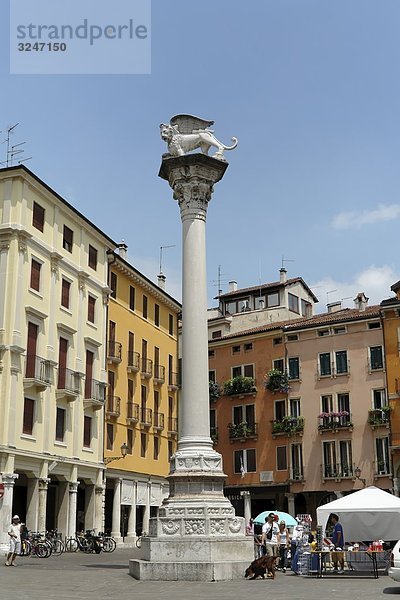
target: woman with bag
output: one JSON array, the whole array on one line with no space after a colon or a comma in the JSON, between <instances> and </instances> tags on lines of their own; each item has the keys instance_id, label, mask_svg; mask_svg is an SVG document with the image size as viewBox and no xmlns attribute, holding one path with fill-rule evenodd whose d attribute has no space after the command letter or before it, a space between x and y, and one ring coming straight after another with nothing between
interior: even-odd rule
<instances>
[{"instance_id":1,"label":"woman with bag","mask_svg":"<svg viewBox=\"0 0 400 600\"><path fill-rule=\"evenodd\" d=\"M279 524L278 542L279 552L279 568L284 572L286 572L287 556L287 551L290 546L290 542L289 533L285 523L286 522L282 520Z\"/></svg>"}]
</instances>

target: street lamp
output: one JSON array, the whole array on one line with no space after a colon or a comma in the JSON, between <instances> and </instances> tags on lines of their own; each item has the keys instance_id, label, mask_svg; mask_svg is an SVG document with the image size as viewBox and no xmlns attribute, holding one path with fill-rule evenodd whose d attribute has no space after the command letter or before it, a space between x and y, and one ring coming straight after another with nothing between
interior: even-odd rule
<instances>
[{"instance_id":1,"label":"street lamp","mask_svg":"<svg viewBox=\"0 0 400 600\"><path fill-rule=\"evenodd\" d=\"M121 446L120 448L121 452L121 456L107 457L104 458L104 464L107 465L112 462L118 460L122 458L124 459L126 456L129 448L127 444L124 442Z\"/></svg>"},{"instance_id":2,"label":"street lamp","mask_svg":"<svg viewBox=\"0 0 400 600\"><path fill-rule=\"evenodd\" d=\"M355 469L354 473L356 480L358 480L362 482L364 488L366 485L366 479L362 478L361 477L361 469L357 466Z\"/></svg>"}]
</instances>

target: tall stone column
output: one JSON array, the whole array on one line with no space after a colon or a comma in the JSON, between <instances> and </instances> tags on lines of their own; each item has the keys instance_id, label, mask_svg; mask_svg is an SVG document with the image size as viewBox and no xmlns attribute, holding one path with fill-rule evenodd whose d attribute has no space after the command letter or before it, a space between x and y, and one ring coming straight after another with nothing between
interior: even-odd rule
<instances>
[{"instance_id":1,"label":"tall stone column","mask_svg":"<svg viewBox=\"0 0 400 600\"><path fill-rule=\"evenodd\" d=\"M250 491L242 491L241 490L240 495L243 499L244 505L244 515L245 523L248 524L251 517L251 495Z\"/></svg>"},{"instance_id":2,"label":"tall stone column","mask_svg":"<svg viewBox=\"0 0 400 600\"><path fill-rule=\"evenodd\" d=\"M105 487L105 483L101 484L97 484L95 487L95 522L94 527L97 532L104 531L104 503Z\"/></svg>"},{"instance_id":3,"label":"tall stone column","mask_svg":"<svg viewBox=\"0 0 400 600\"><path fill-rule=\"evenodd\" d=\"M132 503L129 515L128 524L128 530L127 534L128 542L134 541L136 538L136 482L133 482L133 486Z\"/></svg>"},{"instance_id":4,"label":"tall stone column","mask_svg":"<svg viewBox=\"0 0 400 600\"><path fill-rule=\"evenodd\" d=\"M2 482L4 485L4 493L3 497L0 501L0 551L8 551L9 547L9 537L7 533L9 525L11 524L12 515L13 495L15 482L18 477L18 474L12 473L3 473L2 478Z\"/></svg>"},{"instance_id":5,"label":"tall stone column","mask_svg":"<svg viewBox=\"0 0 400 600\"><path fill-rule=\"evenodd\" d=\"M115 479L114 482L113 509L112 507L112 531L111 533L112 537L116 538L116 541L121 540L121 531L120 527L121 513L121 479Z\"/></svg>"},{"instance_id":6,"label":"tall stone column","mask_svg":"<svg viewBox=\"0 0 400 600\"><path fill-rule=\"evenodd\" d=\"M48 485L51 480L48 478L39 478L39 491L38 514L38 531L42 532L46 531L46 517L47 499L47 495Z\"/></svg>"},{"instance_id":7,"label":"tall stone column","mask_svg":"<svg viewBox=\"0 0 400 600\"><path fill-rule=\"evenodd\" d=\"M221 180L228 166L225 161L202 154L176 156L164 156L159 175L168 182L178 203L182 222L182 386L179 418L180 422L177 452L171 458L169 479L170 494L160 507L158 517L150 519L149 537L142 539L142 561L130 560L130 574L139 579L156 579L158 570L162 569L163 579L178 579L210 581L243 577L243 571L253 558L253 541L244 535L244 519L236 516L230 501L223 494L224 475L221 455L214 450L210 435L209 412L208 351L205 227L208 203L211 199L214 184Z\"/></svg>"},{"instance_id":8,"label":"tall stone column","mask_svg":"<svg viewBox=\"0 0 400 600\"><path fill-rule=\"evenodd\" d=\"M79 481L69 482L69 498L68 521L68 537L74 537L76 532L76 527L77 505L77 496Z\"/></svg>"}]
</instances>

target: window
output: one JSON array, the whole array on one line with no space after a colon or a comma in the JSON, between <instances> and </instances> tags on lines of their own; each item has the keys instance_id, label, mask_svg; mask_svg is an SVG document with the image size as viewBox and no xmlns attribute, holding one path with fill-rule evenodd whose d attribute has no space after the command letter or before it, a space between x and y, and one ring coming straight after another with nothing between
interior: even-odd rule
<instances>
[{"instance_id":1,"label":"window","mask_svg":"<svg viewBox=\"0 0 400 600\"><path fill-rule=\"evenodd\" d=\"M245 405L234 406L232 410L233 412L233 424L238 425L245 422L249 425L254 426L255 422L255 404Z\"/></svg>"},{"instance_id":2,"label":"window","mask_svg":"<svg viewBox=\"0 0 400 600\"><path fill-rule=\"evenodd\" d=\"M274 360L273 361L273 369L275 369L281 371L283 374L285 370L284 361L284 359L276 359Z\"/></svg>"},{"instance_id":3,"label":"window","mask_svg":"<svg viewBox=\"0 0 400 600\"><path fill-rule=\"evenodd\" d=\"M286 446L278 446L276 449L276 466L277 470L287 470L287 451Z\"/></svg>"},{"instance_id":4,"label":"window","mask_svg":"<svg viewBox=\"0 0 400 600\"><path fill-rule=\"evenodd\" d=\"M232 367L232 378L239 377L243 376L242 375L242 366L235 366L237 367Z\"/></svg>"},{"instance_id":5,"label":"window","mask_svg":"<svg viewBox=\"0 0 400 600\"><path fill-rule=\"evenodd\" d=\"M289 404L290 402L290 416L293 417L297 418L301 416L300 403L300 398L296 398L294 399L290 399Z\"/></svg>"},{"instance_id":6,"label":"window","mask_svg":"<svg viewBox=\"0 0 400 600\"><path fill-rule=\"evenodd\" d=\"M98 269L97 268L97 249L90 245L89 244L88 255L88 266L94 270Z\"/></svg>"},{"instance_id":7,"label":"window","mask_svg":"<svg viewBox=\"0 0 400 600\"><path fill-rule=\"evenodd\" d=\"M40 278L41 268L42 264L34 259L32 259L31 262L30 286L31 289L38 291L40 290Z\"/></svg>"},{"instance_id":8,"label":"window","mask_svg":"<svg viewBox=\"0 0 400 600\"><path fill-rule=\"evenodd\" d=\"M255 449L245 449L243 450L238 450L234 452L234 473L238 474L239 473L256 472L256 453Z\"/></svg>"},{"instance_id":9,"label":"window","mask_svg":"<svg viewBox=\"0 0 400 600\"><path fill-rule=\"evenodd\" d=\"M237 354L241 352L241 347L240 345L236 345L232 347L232 354Z\"/></svg>"},{"instance_id":10,"label":"window","mask_svg":"<svg viewBox=\"0 0 400 600\"><path fill-rule=\"evenodd\" d=\"M117 296L117 275L113 272L111 272L110 275L110 281L111 297L115 299Z\"/></svg>"},{"instance_id":11,"label":"window","mask_svg":"<svg viewBox=\"0 0 400 600\"><path fill-rule=\"evenodd\" d=\"M309 317L312 315L312 307L311 303L303 299L301 299L301 312L302 316Z\"/></svg>"},{"instance_id":12,"label":"window","mask_svg":"<svg viewBox=\"0 0 400 600\"><path fill-rule=\"evenodd\" d=\"M174 318L172 314L169 314L169 335L174 335Z\"/></svg>"},{"instance_id":13,"label":"window","mask_svg":"<svg viewBox=\"0 0 400 600\"><path fill-rule=\"evenodd\" d=\"M320 376L327 376L331 375L332 370L331 367L331 360L330 353L321 353L319 356L319 372Z\"/></svg>"},{"instance_id":14,"label":"window","mask_svg":"<svg viewBox=\"0 0 400 600\"><path fill-rule=\"evenodd\" d=\"M63 248L69 252L72 253L73 243L73 232L70 228L65 225L64 224L63 231Z\"/></svg>"},{"instance_id":15,"label":"window","mask_svg":"<svg viewBox=\"0 0 400 600\"><path fill-rule=\"evenodd\" d=\"M128 401L131 402L134 400L134 380L130 379L128 379Z\"/></svg>"},{"instance_id":16,"label":"window","mask_svg":"<svg viewBox=\"0 0 400 600\"><path fill-rule=\"evenodd\" d=\"M247 364L249 365L244 365L232 367L232 378L243 376L246 377L254 378L254 365L252 364Z\"/></svg>"},{"instance_id":17,"label":"window","mask_svg":"<svg viewBox=\"0 0 400 600\"><path fill-rule=\"evenodd\" d=\"M387 436L382 438L376 438L375 442L376 446L376 474L381 475L388 474L390 473L389 450L389 440Z\"/></svg>"},{"instance_id":18,"label":"window","mask_svg":"<svg viewBox=\"0 0 400 600\"><path fill-rule=\"evenodd\" d=\"M370 369L372 370L376 370L383 369L383 355L382 346L373 346L375 347L370 347Z\"/></svg>"},{"instance_id":19,"label":"window","mask_svg":"<svg viewBox=\"0 0 400 600\"><path fill-rule=\"evenodd\" d=\"M323 442L323 477L328 478L337 477L336 447L335 442L332 441L328 442Z\"/></svg>"},{"instance_id":20,"label":"window","mask_svg":"<svg viewBox=\"0 0 400 600\"><path fill-rule=\"evenodd\" d=\"M244 346L244 350L245 352L249 352L253 350L253 344L251 343L245 343Z\"/></svg>"},{"instance_id":21,"label":"window","mask_svg":"<svg viewBox=\"0 0 400 600\"><path fill-rule=\"evenodd\" d=\"M243 312L247 310L249 310L249 297L248 297L237 300L228 302L225 306L225 313L233 314Z\"/></svg>"},{"instance_id":22,"label":"window","mask_svg":"<svg viewBox=\"0 0 400 600\"><path fill-rule=\"evenodd\" d=\"M337 395L338 412L346 412L348 413L347 418L350 414L350 397L348 393L341 393Z\"/></svg>"},{"instance_id":23,"label":"window","mask_svg":"<svg viewBox=\"0 0 400 600\"><path fill-rule=\"evenodd\" d=\"M154 307L154 322L155 326L159 327L160 323L160 308L158 304L155 304Z\"/></svg>"},{"instance_id":24,"label":"window","mask_svg":"<svg viewBox=\"0 0 400 600\"><path fill-rule=\"evenodd\" d=\"M341 334L345 334L346 332L346 327L344 326L333 327L333 333L336 335Z\"/></svg>"},{"instance_id":25,"label":"window","mask_svg":"<svg viewBox=\"0 0 400 600\"><path fill-rule=\"evenodd\" d=\"M209 373L209 382L211 382L215 383L216 381L216 371L214 370L210 370Z\"/></svg>"},{"instance_id":26,"label":"window","mask_svg":"<svg viewBox=\"0 0 400 600\"><path fill-rule=\"evenodd\" d=\"M267 308L275 307L280 305L279 294L279 292L275 292L273 293L267 294Z\"/></svg>"},{"instance_id":27,"label":"window","mask_svg":"<svg viewBox=\"0 0 400 600\"><path fill-rule=\"evenodd\" d=\"M321 413L332 413L333 411L333 396L331 395L324 395L322 396L321 397Z\"/></svg>"},{"instance_id":28,"label":"window","mask_svg":"<svg viewBox=\"0 0 400 600\"><path fill-rule=\"evenodd\" d=\"M153 456L154 460L158 460L159 459L160 447L160 439L158 436L154 436L154 452Z\"/></svg>"},{"instance_id":29,"label":"window","mask_svg":"<svg viewBox=\"0 0 400 600\"><path fill-rule=\"evenodd\" d=\"M141 452L140 456L144 458L146 457L147 443L147 436L145 433L141 433Z\"/></svg>"},{"instance_id":30,"label":"window","mask_svg":"<svg viewBox=\"0 0 400 600\"><path fill-rule=\"evenodd\" d=\"M65 279L62 279L61 301L61 305L66 308L69 309L70 305L70 293L71 283Z\"/></svg>"},{"instance_id":31,"label":"window","mask_svg":"<svg viewBox=\"0 0 400 600\"><path fill-rule=\"evenodd\" d=\"M88 312L87 319L89 322L94 323L95 321L95 309L96 299L92 296L88 295Z\"/></svg>"},{"instance_id":32,"label":"window","mask_svg":"<svg viewBox=\"0 0 400 600\"><path fill-rule=\"evenodd\" d=\"M60 407L56 407L56 435L55 437L56 441L62 442L64 441L65 427L65 420L66 410Z\"/></svg>"},{"instance_id":33,"label":"window","mask_svg":"<svg viewBox=\"0 0 400 600\"><path fill-rule=\"evenodd\" d=\"M275 420L278 421L282 421L283 419L286 415L286 404L285 400L278 400L274 402Z\"/></svg>"},{"instance_id":34,"label":"window","mask_svg":"<svg viewBox=\"0 0 400 600\"><path fill-rule=\"evenodd\" d=\"M338 375L343 374L347 374L348 372L348 368L347 351L336 351L335 353L336 365L336 374Z\"/></svg>"},{"instance_id":35,"label":"window","mask_svg":"<svg viewBox=\"0 0 400 600\"><path fill-rule=\"evenodd\" d=\"M339 450L340 464L339 462L340 474L341 476L346 477L351 476L353 471L352 446L351 440L341 440L339 443Z\"/></svg>"},{"instance_id":36,"label":"window","mask_svg":"<svg viewBox=\"0 0 400 600\"><path fill-rule=\"evenodd\" d=\"M146 295L143 295L142 312L142 314L143 318L147 319L148 315L148 299Z\"/></svg>"},{"instance_id":37,"label":"window","mask_svg":"<svg viewBox=\"0 0 400 600\"><path fill-rule=\"evenodd\" d=\"M300 372L299 357L290 357L288 360L288 375L289 379L296 380L300 379Z\"/></svg>"},{"instance_id":38,"label":"window","mask_svg":"<svg viewBox=\"0 0 400 600\"><path fill-rule=\"evenodd\" d=\"M133 451L133 430L128 428L127 431L127 444L128 448L127 453L128 454L132 455Z\"/></svg>"},{"instance_id":39,"label":"window","mask_svg":"<svg viewBox=\"0 0 400 600\"><path fill-rule=\"evenodd\" d=\"M213 350L208 350L208 357L210 358L214 358L215 356L215 350L211 349Z\"/></svg>"},{"instance_id":40,"label":"window","mask_svg":"<svg viewBox=\"0 0 400 600\"><path fill-rule=\"evenodd\" d=\"M288 296L289 310L293 312L299 313L299 299L297 296L290 293L288 293Z\"/></svg>"},{"instance_id":41,"label":"window","mask_svg":"<svg viewBox=\"0 0 400 600\"><path fill-rule=\"evenodd\" d=\"M221 338L222 336L222 332L221 330L217 330L212 332L212 339L214 339Z\"/></svg>"},{"instance_id":42,"label":"window","mask_svg":"<svg viewBox=\"0 0 400 600\"><path fill-rule=\"evenodd\" d=\"M304 471L303 468L302 444L291 444L291 461L292 469L291 478L294 480L302 480Z\"/></svg>"},{"instance_id":43,"label":"window","mask_svg":"<svg viewBox=\"0 0 400 600\"><path fill-rule=\"evenodd\" d=\"M107 423L106 432L106 446L107 450L113 450L114 440L114 428L113 424Z\"/></svg>"},{"instance_id":44,"label":"window","mask_svg":"<svg viewBox=\"0 0 400 600\"><path fill-rule=\"evenodd\" d=\"M384 389L375 389L377 390L373 390L373 409L377 410L387 405L386 398L386 394Z\"/></svg>"},{"instance_id":45,"label":"window","mask_svg":"<svg viewBox=\"0 0 400 600\"><path fill-rule=\"evenodd\" d=\"M273 344L274 346L282 344L282 337L276 337L278 338L273 338Z\"/></svg>"},{"instance_id":46,"label":"window","mask_svg":"<svg viewBox=\"0 0 400 600\"><path fill-rule=\"evenodd\" d=\"M330 330L328 329L320 329L322 330L318 330L318 336L320 337L329 336L330 332Z\"/></svg>"},{"instance_id":47,"label":"window","mask_svg":"<svg viewBox=\"0 0 400 600\"><path fill-rule=\"evenodd\" d=\"M33 204L33 212L32 225L36 228L42 232L43 232L44 228L45 213L45 209L41 206L35 202Z\"/></svg>"},{"instance_id":48,"label":"window","mask_svg":"<svg viewBox=\"0 0 400 600\"><path fill-rule=\"evenodd\" d=\"M264 309L265 303L265 297L263 296L258 296L254 299L255 305L255 309L258 310Z\"/></svg>"},{"instance_id":49,"label":"window","mask_svg":"<svg viewBox=\"0 0 400 600\"><path fill-rule=\"evenodd\" d=\"M23 434L32 435L33 431L34 419L34 415L35 401L26 397L24 400L23 424Z\"/></svg>"},{"instance_id":50,"label":"window","mask_svg":"<svg viewBox=\"0 0 400 600\"><path fill-rule=\"evenodd\" d=\"M170 460L173 454L173 443L172 441L168 441L168 460Z\"/></svg>"},{"instance_id":51,"label":"window","mask_svg":"<svg viewBox=\"0 0 400 600\"><path fill-rule=\"evenodd\" d=\"M135 289L133 286L129 286L129 306L130 310L134 311L135 309Z\"/></svg>"},{"instance_id":52,"label":"window","mask_svg":"<svg viewBox=\"0 0 400 600\"><path fill-rule=\"evenodd\" d=\"M368 329L380 329L381 327L381 326L380 322L370 322L372 323L368 323Z\"/></svg>"},{"instance_id":53,"label":"window","mask_svg":"<svg viewBox=\"0 0 400 600\"><path fill-rule=\"evenodd\" d=\"M287 341L297 341L298 339L298 334L289 334L291 335L287 335Z\"/></svg>"},{"instance_id":54,"label":"window","mask_svg":"<svg viewBox=\"0 0 400 600\"><path fill-rule=\"evenodd\" d=\"M84 416L84 429L83 442L83 446L87 448L90 448L91 444L92 432L92 418L88 416Z\"/></svg>"}]
</instances>

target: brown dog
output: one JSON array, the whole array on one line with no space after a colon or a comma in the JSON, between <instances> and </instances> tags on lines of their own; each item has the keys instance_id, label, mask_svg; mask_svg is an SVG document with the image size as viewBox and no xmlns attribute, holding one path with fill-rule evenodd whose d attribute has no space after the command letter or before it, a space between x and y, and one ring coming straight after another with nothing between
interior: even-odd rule
<instances>
[{"instance_id":1,"label":"brown dog","mask_svg":"<svg viewBox=\"0 0 400 600\"><path fill-rule=\"evenodd\" d=\"M268 578L274 579L275 575L276 563L277 557L271 557L266 555L258 559L254 560L246 570L245 573L245 578L254 579L260 576L264 579L266 572Z\"/></svg>"}]
</instances>

